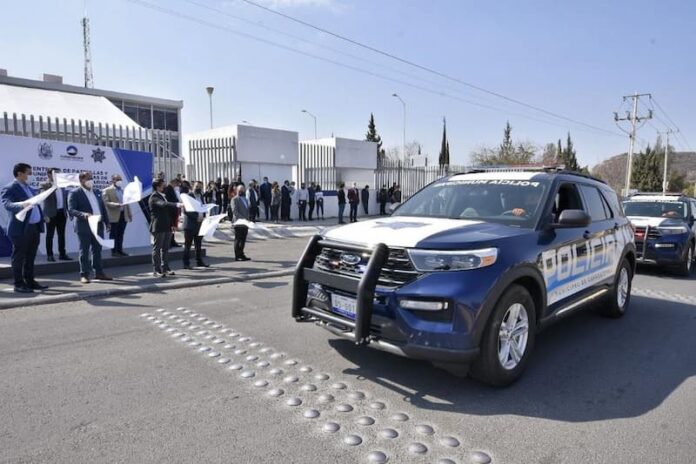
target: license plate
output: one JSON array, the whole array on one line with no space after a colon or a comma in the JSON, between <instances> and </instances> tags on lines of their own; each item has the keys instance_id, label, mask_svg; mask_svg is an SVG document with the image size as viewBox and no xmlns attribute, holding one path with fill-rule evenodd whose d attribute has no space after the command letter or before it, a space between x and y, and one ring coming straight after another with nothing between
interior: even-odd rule
<instances>
[{"instance_id":1,"label":"license plate","mask_svg":"<svg viewBox=\"0 0 696 464\"><path fill-rule=\"evenodd\" d=\"M343 295L331 294L332 311L350 319L355 321L356 315L357 300L353 298L342 296Z\"/></svg>"}]
</instances>

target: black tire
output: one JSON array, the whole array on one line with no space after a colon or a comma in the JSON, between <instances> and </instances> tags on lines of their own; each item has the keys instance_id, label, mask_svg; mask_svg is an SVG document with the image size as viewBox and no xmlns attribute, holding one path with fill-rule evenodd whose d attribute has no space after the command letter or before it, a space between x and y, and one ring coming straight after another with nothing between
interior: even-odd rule
<instances>
[{"instance_id":1,"label":"black tire","mask_svg":"<svg viewBox=\"0 0 696 464\"><path fill-rule=\"evenodd\" d=\"M534 302L529 292L522 285L512 285L499 299L486 325L482 339L480 355L471 366L471 373L472 377L484 383L494 386L506 386L512 384L522 375L534 346L536 327L536 310ZM499 358L499 350L501 326L508 310L517 303L521 304L526 313L528 326L527 338L524 350L520 359L513 368L505 368Z\"/></svg>"},{"instance_id":2,"label":"black tire","mask_svg":"<svg viewBox=\"0 0 696 464\"><path fill-rule=\"evenodd\" d=\"M689 277L694 266L694 244L690 243L686 251L682 262L678 265L677 269L677 273L681 276L685 277Z\"/></svg>"},{"instance_id":3,"label":"black tire","mask_svg":"<svg viewBox=\"0 0 696 464\"><path fill-rule=\"evenodd\" d=\"M624 315L630 303L632 284L633 270L628 259L624 258L621 264L617 270L613 285L606 300L605 304L601 306L601 311L603 315L613 318L620 318ZM619 283L622 277L622 271L625 271L628 279L628 286L625 298L623 298L623 304L620 303L619 292L620 292Z\"/></svg>"}]
</instances>

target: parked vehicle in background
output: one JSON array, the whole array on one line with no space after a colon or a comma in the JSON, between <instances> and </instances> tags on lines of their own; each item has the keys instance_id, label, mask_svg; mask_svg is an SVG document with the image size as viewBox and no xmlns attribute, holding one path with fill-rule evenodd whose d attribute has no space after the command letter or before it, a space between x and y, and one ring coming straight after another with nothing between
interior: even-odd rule
<instances>
[{"instance_id":1,"label":"parked vehicle in background","mask_svg":"<svg viewBox=\"0 0 696 464\"><path fill-rule=\"evenodd\" d=\"M696 200L681 194L640 193L631 196L623 204L626 215L634 227L634 234L639 264L653 264L662 267L676 270L680 275L688 276L694 268L694 252L696 245Z\"/></svg>"}]
</instances>

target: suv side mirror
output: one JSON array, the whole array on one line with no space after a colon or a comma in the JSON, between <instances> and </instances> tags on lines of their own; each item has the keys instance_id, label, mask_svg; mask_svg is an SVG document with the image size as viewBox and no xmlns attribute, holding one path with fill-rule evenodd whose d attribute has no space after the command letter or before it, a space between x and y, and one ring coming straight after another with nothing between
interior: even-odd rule
<instances>
[{"instance_id":1,"label":"suv side mirror","mask_svg":"<svg viewBox=\"0 0 696 464\"><path fill-rule=\"evenodd\" d=\"M550 227L557 228L579 228L588 226L591 222L591 218L584 210L576 209L568 209L561 212L557 223L552 223Z\"/></svg>"}]
</instances>

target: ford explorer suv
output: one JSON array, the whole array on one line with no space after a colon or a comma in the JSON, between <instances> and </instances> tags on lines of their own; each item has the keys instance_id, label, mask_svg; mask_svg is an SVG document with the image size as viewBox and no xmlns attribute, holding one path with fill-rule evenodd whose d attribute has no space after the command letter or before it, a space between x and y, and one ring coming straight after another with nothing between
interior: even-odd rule
<instances>
[{"instance_id":1,"label":"ford explorer suv","mask_svg":"<svg viewBox=\"0 0 696 464\"><path fill-rule=\"evenodd\" d=\"M653 194L647 193L632 195L623 205L626 215L634 226L638 263L656 265L663 268L672 269L684 276L688 276L693 269L696 227L696 200L680 194Z\"/></svg>"},{"instance_id":2,"label":"ford explorer suv","mask_svg":"<svg viewBox=\"0 0 696 464\"><path fill-rule=\"evenodd\" d=\"M363 221L327 230L310 240L295 270L293 289L292 314L296 321L315 322L341 338L403 356L426 360L453 372L466 371L485 383L500 386L510 384L520 376L529 361L537 332L548 324L593 303L608 317L620 318L628 308L636 260L633 232L615 192L600 180L557 169L523 170L489 169L448 176L429 184L398 207L389 217Z\"/></svg>"}]
</instances>

